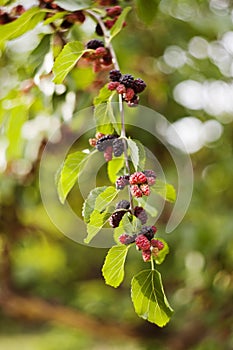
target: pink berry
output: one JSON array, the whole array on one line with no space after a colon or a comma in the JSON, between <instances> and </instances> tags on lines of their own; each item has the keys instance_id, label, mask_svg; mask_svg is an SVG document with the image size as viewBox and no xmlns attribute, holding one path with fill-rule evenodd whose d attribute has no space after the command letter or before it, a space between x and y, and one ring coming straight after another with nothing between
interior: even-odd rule
<instances>
[{"instance_id":1,"label":"pink berry","mask_svg":"<svg viewBox=\"0 0 233 350\"><path fill-rule=\"evenodd\" d=\"M142 197L143 193L142 192L138 186L139 185L133 185L131 186L130 187L130 188L132 196L136 197L137 198Z\"/></svg>"},{"instance_id":2,"label":"pink berry","mask_svg":"<svg viewBox=\"0 0 233 350\"><path fill-rule=\"evenodd\" d=\"M151 245L149 240L143 235L141 234L142 235L138 235L135 240L136 245L139 250L149 250Z\"/></svg>"},{"instance_id":3,"label":"pink berry","mask_svg":"<svg viewBox=\"0 0 233 350\"><path fill-rule=\"evenodd\" d=\"M126 92L124 97L126 101L131 101L133 98L135 94L134 90L132 88L128 88L127 87Z\"/></svg>"},{"instance_id":4,"label":"pink berry","mask_svg":"<svg viewBox=\"0 0 233 350\"><path fill-rule=\"evenodd\" d=\"M95 56L99 58L105 56L107 52L107 50L103 47L98 47L95 51Z\"/></svg>"},{"instance_id":5,"label":"pink berry","mask_svg":"<svg viewBox=\"0 0 233 350\"><path fill-rule=\"evenodd\" d=\"M154 239L151 240L151 245L154 247L158 248L158 250L162 250L164 247L163 241L162 243L161 241Z\"/></svg>"},{"instance_id":6,"label":"pink berry","mask_svg":"<svg viewBox=\"0 0 233 350\"><path fill-rule=\"evenodd\" d=\"M126 92L126 89L124 85L123 84L119 84L116 89L116 90L118 94L122 94Z\"/></svg>"},{"instance_id":7,"label":"pink berry","mask_svg":"<svg viewBox=\"0 0 233 350\"><path fill-rule=\"evenodd\" d=\"M150 189L148 184L143 184L139 186L141 187L140 188L143 194L143 195L148 196L150 195Z\"/></svg>"},{"instance_id":8,"label":"pink berry","mask_svg":"<svg viewBox=\"0 0 233 350\"><path fill-rule=\"evenodd\" d=\"M104 153L104 157L106 161L107 162L112 160L112 146L108 146L105 150Z\"/></svg>"},{"instance_id":9,"label":"pink berry","mask_svg":"<svg viewBox=\"0 0 233 350\"><path fill-rule=\"evenodd\" d=\"M150 261L151 257L151 251L149 250L145 250L147 251L142 251L142 257L144 261L145 262L146 262Z\"/></svg>"},{"instance_id":10,"label":"pink berry","mask_svg":"<svg viewBox=\"0 0 233 350\"><path fill-rule=\"evenodd\" d=\"M118 87L120 83L118 82L112 82L108 83L108 89L112 91L113 91Z\"/></svg>"},{"instance_id":11,"label":"pink berry","mask_svg":"<svg viewBox=\"0 0 233 350\"><path fill-rule=\"evenodd\" d=\"M147 182L147 179L143 172L137 172L133 173L130 177L130 181L129 179L130 184L143 184Z\"/></svg>"}]
</instances>

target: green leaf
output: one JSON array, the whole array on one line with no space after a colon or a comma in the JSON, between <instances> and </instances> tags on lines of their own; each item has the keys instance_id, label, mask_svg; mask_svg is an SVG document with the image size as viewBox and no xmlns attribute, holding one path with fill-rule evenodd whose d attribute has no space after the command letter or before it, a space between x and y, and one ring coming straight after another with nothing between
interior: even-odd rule
<instances>
[{"instance_id":1,"label":"green leaf","mask_svg":"<svg viewBox=\"0 0 233 350\"><path fill-rule=\"evenodd\" d=\"M98 196L100 194L106 190L107 188L107 186L102 186L104 187L98 187L92 190L89 194L83 205L82 211L82 215L84 219L84 220L87 224L90 220L90 217L92 213L94 210L96 199Z\"/></svg>"},{"instance_id":2,"label":"green leaf","mask_svg":"<svg viewBox=\"0 0 233 350\"><path fill-rule=\"evenodd\" d=\"M97 196L94 209L100 212L106 208L114 199L117 195L118 194L118 190L114 187L113 186L109 186L101 193Z\"/></svg>"},{"instance_id":3,"label":"green leaf","mask_svg":"<svg viewBox=\"0 0 233 350\"><path fill-rule=\"evenodd\" d=\"M126 7L122 12L113 26L110 31L110 41L120 32L122 28L127 15L130 12L131 8L132 7Z\"/></svg>"},{"instance_id":4,"label":"green leaf","mask_svg":"<svg viewBox=\"0 0 233 350\"><path fill-rule=\"evenodd\" d=\"M113 212L114 211L114 207L112 207L107 210L102 212L95 210L91 214L89 223L87 225L87 231L88 235L87 236L84 240L84 242L88 244L92 240L105 224L106 223Z\"/></svg>"},{"instance_id":5,"label":"green leaf","mask_svg":"<svg viewBox=\"0 0 233 350\"><path fill-rule=\"evenodd\" d=\"M69 43L65 45L61 52L57 57L54 64L53 69L54 77L53 81L58 84L61 84L69 72L71 71L78 61L86 51L84 48L84 44L78 41L74 41Z\"/></svg>"},{"instance_id":6,"label":"green leaf","mask_svg":"<svg viewBox=\"0 0 233 350\"><path fill-rule=\"evenodd\" d=\"M37 7L33 7L27 11L20 16L19 18L12 22L4 25L5 26L1 26L1 29L0 44L7 40L11 40L21 36L22 35L28 31L33 29L38 23L42 21L46 13L45 10L43 10Z\"/></svg>"},{"instance_id":7,"label":"green leaf","mask_svg":"<svg viewBox=\"0 0 233 350\"><path fill-rule=\"evenodd\" d=\"M142 225L140 220L134 216L128 213L124 215L121 221L122 223L123 228L125 233L130 234L138 233L141 229L141 227Z\"/></svg>"},{"instance_id":8,"label":"green leaf","mask_svg":"<svg viewBox=\"0 0 233 350\"><path fill-rule=\"evenodd\" d=\"M44 57L48 52L50 48L50 40L51 36L50 34L44 36L39 44L30 54L28 63L36 66L37 68L43 62L44 58Z\"/></svg>"},{"instance_id":9,"label":"green leaf","mask_svg":"<svg viewBox=\"0 0 233 350\"><path fill-rule=\"evenodd\" d=\"M84 164L84 160L86 160L89 155L79 151L69 154L65 161L63 166L58 175L58 180L57 187L59 198L62 204L63 203L64 203L67 196L77 180L79 174L83 164Z\"/></svg>"},{"instance_id":10,"label":"green leaf","mask_svg":"<svg viewBox=\"0 0 233 350\"><path fill-rule=\"evenodd\" d=\"M118 172L123 168L125 163L124 158L125 157L116 157L118 158L113 158L112 160L108 162L107 169L109 180L113 183L115 183L117 178L118 178Z\"/></svg>"},{"instance_id":11,"label":"green leaf","mask_svg":"<svg viewBox=\"0 0 233 350\"><path fill-rule=\"evenodd\" d=\"M155 184L150 188L166 200L170 202L174 202L176 199L176 191L174 187L171 184L165 183L164 182L160 180L156 180Z\"/></svg>"},{"instance_id":12,"label":"green leaf","mask_svg":"<svg viewBox=\"0 0 233 350\"><path fill-rule=\"evenodd\" d=\"M62 11L64 12L59 12L52 16L48 18L44 21L44 25L47 25L54 22L55 21L63 18L67 13L66 11Z\"/></svg>"},{"instance_id":13,"label":"green leaf","mask_svg":"<svg viewBox=\"0 0 233 350\"><path fill-rule=\"evenodd\" d=\"M155 238L157 239L163 243L164 245L163 249L159 251L156 255L157 256L153 256L154 260L155 260L156 264L160 264L164 261L166 256L169 252L169 247L167 243L167 242L162 239L158 237Z\"/></svg>"},{"instance_id":14,"label":"green leaf","mask_svg":"<svg viewBox=\"0 0 233 350\"><path fill-rule=\"evenodd\" d=\"M141 171L145 169L146 157L146 153L144 145L139 141L134 139L133 141L135 142L138 148L139 158L138 170L140 170Z\"/></svg>"},{"instance_id":15,"label":"green leaf","mask_svg":"<svg viewBox=\"0 0 233 350\"><path fill-rule=\"evenodd\" d=\"M102 269L102 273L105 280L106 284L116 288L121 284L124 278L124 266L126 258L130 245L126 246L127 245L123 245L119 246L114 246L109 250L107 255Z\"/></svg>"},{"instance_id":16,"label":"green leaf","mask_svg":"<svg viewBox=\"0 0 233 350\"><path fill-rule=\"evenodd\" d=\"M168 302L164 292L160 273L155 270L144 270L133 277L131 284L131 295L135 310L136 313L141 317L161 327L165 326L169 321L172 315L173 311Z\"/></svg>"},{"instance_id":17,"label":"green leaf","mask_svg":"<svg viewBox=\"0 0 233 350\"><path fill-rule=\"evenodd\" d=\"M129 151L133 165L134 165L135 171L137 171L139 163L139 150L137 145L136 142L129 138L128 137L127 142L129 149Z\"/></svg>"},{"instance_id":18,"label":"green leaf","mask_svg":"<svg viewBox=\"0 0 233 350\"><path fill-rule=\"evenodd\" d=\"M80 10L85 9L91 6L93 1L91 0L57 0L54 2L62 8L69 11L76 11Z\"/></svg>"},{"instance_id":19,"label":"green leaf","mask_svg":"<svg viewBox=\"0 0 233 350\"><path fill-rule=\"evenodd\" d=\"M19 105L10 110L10 116L9 116L7 128L6 133L9 143L9 145L7 149L7 158L8 160L21 158L22 156L24 141L22 138L21 133L22 127L24 123L27 119L28 118L28 114L27 107L24 105Z\"/></svg>"},{"instance_id":20,"label":"green leaf","mask_svg":"<svg viewBox=\"0 0 233 350\"><path fill-rule=\"evenodd\" d=\"M109 108L110 103L104 103L96 106L94 110L94 116L96 123L96 131L105 134L112 134L114 133L114 129L112 124L110 123Z\"/></svg>"},{"instance_id":21,"label":"green leaf","mask_svg":"<svg viewBox=\"0 0 233 350\"><path fill-rule=\"evenodd\" d=\"M94 99L94 106L96 106L103 103L107 101L113 93L113 91L110 91L108 88L108 84L104 85L100 90L98 96L97 95Z\"/></svg>"},{"instance_id":22,"label":"green leaf","mask_svg":"<svg viewBox=\"0 0 233 350\"><path fill-rule=\"evenodd\" d=\"M138 203L145 209L147 213L151 215L152 217L156 217L158 213L157 209L155 207L148 203L148 198L146 199L142 197L141 198L137 198Z\"/></svg>"},{"instance_id":23,"label":"green leaf","mask_svg":"<svg viewBox=\"0 0 233 350\"><path fill-rule=\"evenodd\" d=\"M137 12L139 19L143 21L145 24L150 25L153 21L155 18L157 13L158 7L160 1L158 0L136 0L136 6Z\"/></svg>"}]
</instances>

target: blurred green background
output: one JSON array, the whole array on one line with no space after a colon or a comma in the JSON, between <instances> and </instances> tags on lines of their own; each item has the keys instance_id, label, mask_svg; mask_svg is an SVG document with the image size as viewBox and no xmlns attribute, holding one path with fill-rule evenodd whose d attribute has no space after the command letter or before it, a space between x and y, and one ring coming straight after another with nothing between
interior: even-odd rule
<instances>
[{"instance_id":1,"label":"blurred green background","mask_svg":"<svg viewBox=\"0 0 233 350\"><path fill-rule=\"evenodd\" d=\"M107 79L107 71L95 75L90 66L83 63L68 76L66 84L55 87L51 81L51 56L49 52L50 28L40 25L20 39L11 40L1 51L0 72L0 217L0 235L1 267L0 290L0 348L6 350L74 350L99 349L145 350L150 349L231 350L233 346L233 238L233 222L232 218L233 200L232 182L233 176L232 148L233 144L233 2L229 0L158 0L156 14L150 25L146 25L138 18L135 1L121 2L133 6L125 27L113 43L122 71L143 78L147 84L147 90L141 95L140 103L163 114L175 127L186 146L192 160L195 178L193 196L189 209L181 224L170 234L163 233L171 208L167 206L158 221L159 230L170 246L170 253L159 270L162 274L166 293L175 312L170 323L161 329L138 318L134 312L130 297L130 281L133 275L145 267L136 251L130 251L126 266L126 277L122 286L116 290L105 285L101 275L101 268L107 250L85 247L67 238L52 224L41 202L38 177L40 157L46 140L56 127L67 121L67 127L62 126L61 133L65 137L72 133L68 125L73 113L92 104L93 98ZM168 153L160 143L148 135L142 139L139 131L130 129L130 135L142 141L157 157L171 183L176 179L174 166ZM74 25L67 34L68 38L86 41L95 36L95 24L90 20L79 26ZM80 148L87 148L89 134L81 139ZM54 50L59 50L59 36L53 36ZM59 147L54 144L54 152L59 152ZM17 1L30 7L32 3ZM70 196L70 201L76 195L73 191ZM76 209L80 212L81 200ZM43 44L36 50L43 37ZM98 182L105 184L101 177Z\"/></svg>"}]
</instances>

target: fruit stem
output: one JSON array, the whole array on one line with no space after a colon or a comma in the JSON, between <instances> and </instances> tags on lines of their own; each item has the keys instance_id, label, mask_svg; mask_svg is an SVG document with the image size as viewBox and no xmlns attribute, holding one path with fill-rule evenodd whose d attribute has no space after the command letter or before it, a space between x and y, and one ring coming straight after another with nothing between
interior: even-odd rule
<instances>
[{"instance_id":1,"label":"fruit stem","mask_svg":"<svg viewBox=\"0 0 233 350\"><path fill-rule=\"evenodd\" d=\"M99 16L94 12L90 10L86 10L86 14L87 12L100 26L102 30L106 47L109 49L112 58L112 62L115 70L120 70L119 64L117 58L115 51L111 43L111 35L110 37L109 32L106 28L105 25L100 16ZM125 168L128 175L130 175L130 170L128 154L127 149L127 142L126 138L125 121L124 108L122 96L123 95L119 94L119 108L121 120L121 135L123 142L124 148ZM129 187L129 195L130 209L132 213L133 211L134 206L133 203L133 198Z\"/></svg>"},{"instance_id":2,"label":"fruit stem","mask_svg":"<svg viewBox=\"0 0 233 350\"><path fill-rule=\"evenodd\" d=\"M152 254L151 257L151 268L153 272L155 269L154 264L154 260Z\"/></svg>"}]
</instances>

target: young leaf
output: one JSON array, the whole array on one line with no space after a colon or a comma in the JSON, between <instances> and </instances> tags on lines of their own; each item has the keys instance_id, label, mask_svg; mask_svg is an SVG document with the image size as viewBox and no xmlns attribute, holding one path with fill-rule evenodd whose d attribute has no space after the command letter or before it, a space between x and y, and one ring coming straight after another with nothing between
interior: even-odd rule
<instances>
[{"instance_id":1,"label":"young leaf","mask_svg":"<svg viewBox=\"0 0 233 350\"><path fill-rule=\"evenodd\" d=\"M82 43L78 41L74 41L67 44L66 44L61 52L57 57L54 64L53 69L54 77L53 81L58 84L61 84L67 75L72 69L85 52L84 46L83 43Z\"/></svg>"},{"instance_id":2,"label":"young leaf","mask_svg":"<svg viewBox=\"0 0 233 350\"><path fill-rule=\"evenodd\" d=\"M102 269L102 273L105 280L106 284L116 288L121 284L124 278L124 266L126 258L130 245L126 246L127 245L122 245L118 246L114 246L109 250L107 255Z\"/></svg>"},{"instance_id":3,"label":"young leaf","mask_svg":"<svg viewBox=\"0 0 233 350\"><path fill-rule=\"evenodd\" d=\"M45 10L43 10L37 7L33 7L27 11L14 21L7 24L4 24L4 26L1 26L1 29L0 44L7 40L11 40L21 36L22 35L28 31L33 29L37 24L43 20L46 13Z\"/></svg>"},{"instance_id":4,"label":"young leaf","mask_svg":"<svg viewBox=\"0 0 233 350\"><path fill-rule=\"evenodd\" d=\"M172 315L173 311L168 302L164 292L160 273L155 270L144 270L133 277L131 284L131 297L134 305L135 311L139 316L161 327L165 326L169 321Z\"/></svg>"},{"instance_id":5,"label":"young leaf","mask_svg":"<svg viewBox=\"0 0 233 350\"><path fill-rule=\"evenodd\" d=\"M61 12L59 12L52 16L47 18L44 22L44 25L47 25L54 22L55 21L59 19L61 19L68 13L65 11Z\"/></svg>"},{"instance_id":6,"label":"young leaf","mask_svg":"<svg viewBox=\"0 0 233 350\"><path fill-rule=\"evenodd\" d=\"M118 190L114 187L113 186L109 186L101 193L97 196L94 209L100 212L104 210L106 207L110 205L110 204L118 194Z\"/></svg>"},{"instance_id":7,"label":"young leaf","mask_svg":"<svg viewBox=\"0 0 233 350\"><path fill-rule=\"evenodd\" d=\"M67 196L70 191L74 185L77 179L82 166L84 161L89 155L79 151L69 154L65 161L63 166L58 175L58 179L57 186L58 193L61 203L64 203Z\"/></svg>"},{"instance_id":8,"label":"young leaf","mask_svg":"<svg viewBox=\"0 0 233 350\"><path fill-rule=\"evenodd\" d=\"M110 207L112 208L108 208L108 210L101 212L94 210L91 215L89 223L87 225L87 231L88 235L87 236L84 240L84 242L88 244L92 240L105 224L113 212L114 211L114 207Z\"/></svg>"},{"instance_id":9,"label":"young leaf","mask_svg":"<svg viewBox=\"0 0 233 350\"><path fill-rule=\"evenodd\" d=\"M159 2L159 0L145 0L147 1L141 0L136 0L136 5L138 17L142 20L145 24L150 25L153 21L154 20L157 13Z\"/></svg>"},{"instance_id":10,"label":"young leaf","mask_svg":"<svg viewBox=\"0 0 233 350\"><path fill-rule=\"evenodd\" d=\"M130 234L137 233L140 231L142 224L141 226L141 221L137 218L136 217L131 215L132 214L125 214L122 219L122 225L125 233Z\"/></svg>"},{"instance_id":11,"label":"young leaf","mask_svg":"<svg viewBox=\"0 0 233 350\"><path fill-rule=\"evenodd\" d=\"M163 249L159 251L156 257L154 257L155 262L159 265L160 264L164 261L166 256L169 252L169 247L167 243L162 239L158 237L155 238L157 239L163 243L164 245Z\"/></svg>"},{"instance_id":12,"label":"young leaf","mask_svg":"<svg viewBox=\"0 0 233 350\"><path fill-rule=\"evenodd\" d=\"M76 11L80 10L85 9L91 6L93 1L91 0L55 0L56 4L60 6L62 8L69 11Z\"/></svg>"},{"instance_id":13,"label":"young leaf","mask_svg":"<svg viewBox=\"0 0 233 350\"><path fill-rule=\"evenodd\" d=\"M124 166L124 158L122 157L117 157L119 158L114 158L110 161L108 162L107 169L109 180L113 183L115 183L117 178L118 178L118 173Z\"/></svg>"},{"instance_id":14,"label":"young leaf","mask_svg":"<svg viewBox=\"0 0 233 350\"><path fill-rule=\"evenodd\" d=\"M124 9L111 29L110 32L111 38L110 36L110 41L120 32L122 28L127 15L131 9L131 7L126 7Z\"/></svg>"},{"instance_id":15,"label":"young leaf","mask_svg":"<svg viewBox=\"0 0 233 350\"><path fill-rule=\"evenodd\" d=\"M50 41L51 35L49 34L44 36L39 44L30 54L28 63L36 66L37 67L43 63L44 57L48 52L50 48Z\"/></svg>"},{"instance_id":16,"label":"young leaf","mask_svg":"<svg viewBox=\"0 0 233 350\"><path fill-rule=\"evenodd\" d=\"M151 186L151 189L154 191L166 200L170 202L174 202L176 199L176 193L175 189L171 184L165 183L164 182L160 180L156 180L155 185Z\"/></svg>"},{"instance_id":17,"label":"young leaf","mask_svg":"<svg viewBox=\"0 0 233 350\"><path fill-rule=\"evenodd\" d=\"M129 151L133 165L134 165L135 171L137 171L139 163L139 150L137 145L136 142L129 138L128 137L127 142L129 149Z\"/></svg>"},{"instance_id":18,"label":"young leaf","mask_svg":"<svg viewBox=\"0 0 233 350\"><path fill-rule=\"evenodd\" d=\"M114 133L114 129L112 125L109 121L110 120L109 115L109 103L102 103L104 104L99 104L95 107L94 111L94 115L96 123L96 128L97 132L100 132L104 134L112 134Z\"/></svg>"},{"instance_id":19,"label":"young leaf","mask_svg":"<svg viewBox=\"0 0 233 350\"><path fill-rule=\"evenodd\" d=\"M84 220L87 224L90 220L90 217L92 213L94 210L96 199L98 196L100 194L106 190L107 188L107 186L101 186L103 187L98 187L92 190L89 194L83 205L82 211L82 215L84 219Z\"/></svg>"}]
</instances>

